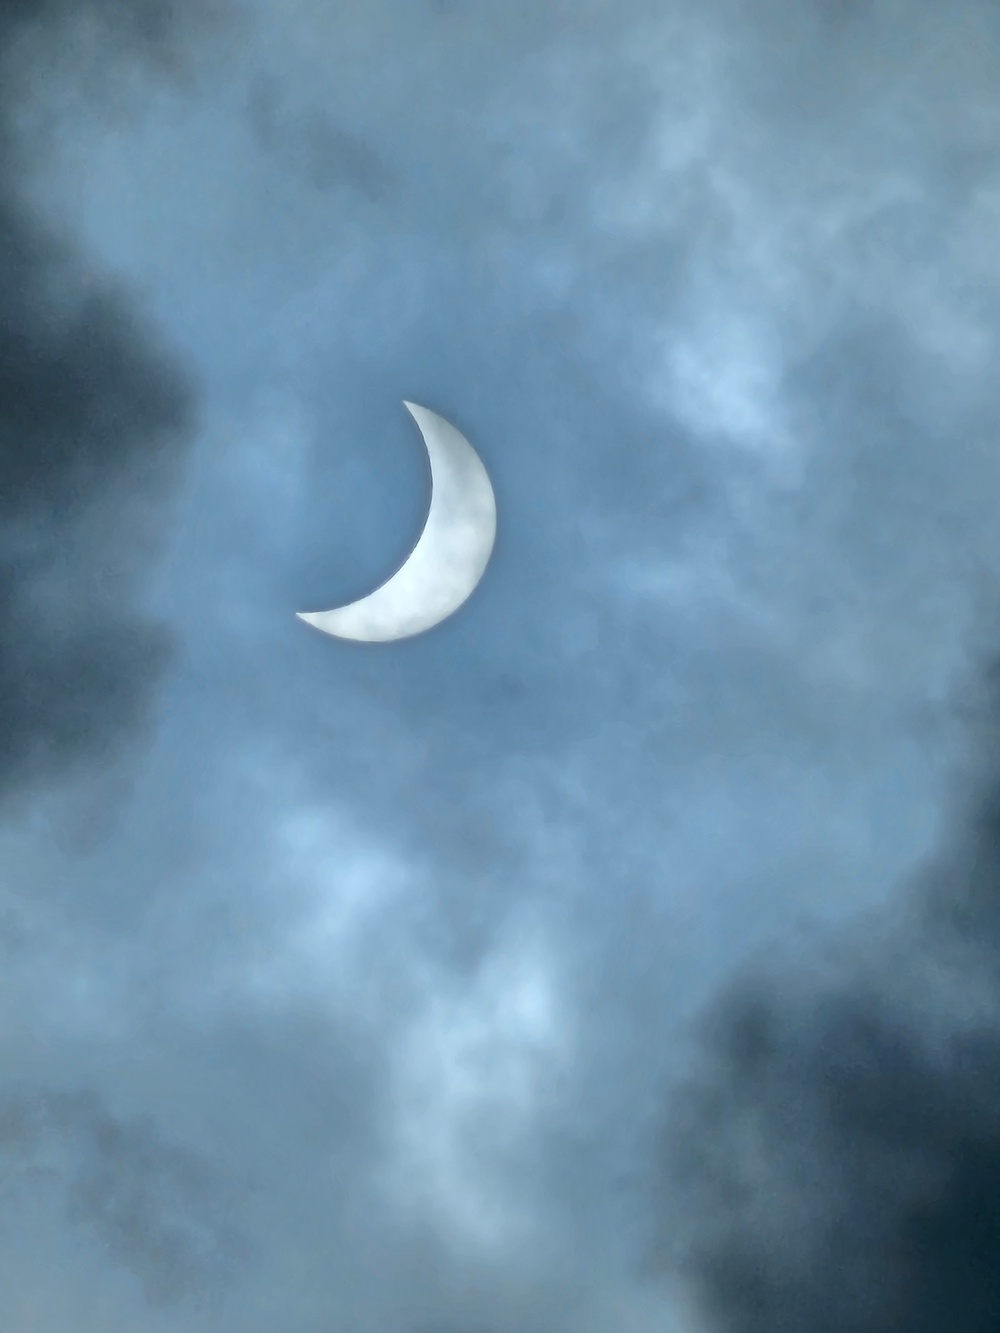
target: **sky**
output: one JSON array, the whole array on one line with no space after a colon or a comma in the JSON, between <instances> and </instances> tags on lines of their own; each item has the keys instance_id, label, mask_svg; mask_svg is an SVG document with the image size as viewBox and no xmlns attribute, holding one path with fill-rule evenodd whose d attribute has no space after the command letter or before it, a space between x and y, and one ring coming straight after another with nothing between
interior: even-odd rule
<instances>
[{"instance_id":1,"label":"sky","mask_svg":"<svg viewBox=\"0 0 1000 1333\"><path fill-rule=\"evenodd\" d=\"M985 0L802 3L401 0L0 0L0 1284L8 1333L930 1333L994 1333L1000 1316L1000 823L998 318L1000 314L1000 12ZM397 644L350 644L315 634L293 612L346 603L382 582L413 546L428 505L427 461L404 399L437 411L467 434L491 473L500 517L494 559L470 603L436 630Z\"/></svg>"}]
</instances>

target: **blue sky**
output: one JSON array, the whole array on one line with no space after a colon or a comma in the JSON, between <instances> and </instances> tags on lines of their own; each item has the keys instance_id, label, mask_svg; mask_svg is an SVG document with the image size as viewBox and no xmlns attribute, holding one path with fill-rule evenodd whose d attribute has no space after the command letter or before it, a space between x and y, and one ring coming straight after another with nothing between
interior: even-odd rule
<instances>
[{"instance_id":1,"label":"blue sky","mask_svg":"<svg viewBox=\"0 0 1000 1333\"><path fill-rule=\"evenodd\" d=\"M750 1316L714 1313L653 1250L698 1229L660 1169L661 1127L689 1070L725 1060L692 1022L745 969L780 956L778 997L838 939L880 976L903 977L870 942L903 912L912 875L953 841L955 786L972 750L955 698L976 674L1000 552L995 364L998 290L997 19L987 4L806 6L707 4L242 3L215 26L183 13L146 41L122 36L121 14L160 8L94 2L74 12L0 5L4 124L2 211L9 375L4 444L2 851L5 1122L0 1267L8 1329L404 1333L756 1330ZM438 411L466 432L491 471L500 513L496 555L471 603L435 632L398 645L345 645L307 631L292 613L351 600L386 578L419 533L428 497L425 461L404 398ZM61 261L30 249L52 236L69 248Z\"/></svg>"}]
</instances>

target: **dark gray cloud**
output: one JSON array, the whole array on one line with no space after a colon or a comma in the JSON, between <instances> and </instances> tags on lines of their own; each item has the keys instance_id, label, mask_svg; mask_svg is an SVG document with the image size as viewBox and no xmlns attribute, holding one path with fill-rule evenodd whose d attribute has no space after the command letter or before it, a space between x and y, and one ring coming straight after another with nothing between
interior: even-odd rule
<instances>
[{"instance_id":1,"label":"dark gray cloud","mask_svg":"<svg viewBox=\"0 0 1000 1333\"><path fill-rule=\"evenodd\" d=\"M23 197L30 145L17 136L20 123L30 106L31 74L44 79L47 58L73 40L73 25L89 18L104 32L105 74L116 62L175 52L181 15L176 6L162 3L97 3L81 6L6 1L0 10L0 66L5 74L0 103L0 520L0 789L59 774L79 760L101 758L142 729L170 652L170 633L136 608L136 593L156 545L160 505L176 481L181 454L195 429L198 395L193 380L170 353L149 321L65 239L54 235Z\"/></svg>"},{"instance_id":2,"label":"dark gray cloud","mask_svg":"<svg viewBox=\"0 0 1000 1333\"><path fill-rule=\"evenodd\" d=\"M952 463L968 449L994 458L1000 418L977 353L957 332L967 317L996 349L996 286L965 279L979 251L967 221L996 189L998 158L985 126L996 117L996 9L969 4L945 35L929 10L878 5L802 10L788 29L762 13L734 54L732 70L756 137L782 149L754 159L773 203L801 200L807 228L826 215L822 182L834 156L845 175L869 176L870 202L817 246L807 271L825 272L839 292L831 319L818 318L827 296L814 286L802 308L814 320L803 346L788 349L781 392L798 432L814 441L809 485L789 488L786 514L799 537L776 568L771 547L755 545L751 582L796 589L799 626L877 624L884 697L903 703L913 650L896 638L906 602L929 613L939 577L949 589L939 605L975 602L976 628L962 632L960 653L981 684L946 698L941 676L927 700L939 722L933 748L959 770L942 783L944 815L927 813L921 822L926 855L885 880L882 904L848 925L788 933L763 961L745 962L706 1009L682 1055L694 1067L671 1082L653 1194L660 1271L689 1292L693 1327L717 1333L918 1333L944 1326L969 1333L995 1328L1000 1311L995 1259L1000 1231L1000 1129L995 1092L1000 1069L997 908L1000 874L997 810L996 585L991 542L969 534L975 503ZM793 728L834 766L844 715L833 710L824 740L803 714ZM812 901L823 858L809 855L799 873L797 894ZM772 225L791 243L794 208L776 207ZM945 640L932 615L920 637L932 650ZM820 652L829 665L841 635L835 630ZM945 309L968 316L940 325Z\"/></svg>"},{"instance_id":3,"label":"dark gray cloud","mask_svg":"<svg viewBox=\"0 0 1000 1333\"><path fill-rule=\"evenodd\" d=\"M701 1025L694 1076L674 1091L664 1140L664 1167L657 1194L662 1234L661 1262L688 1281L709 1328L723 1333L848 1333L921 1333L945 1326L959 1333L986 1333L1000 1318L996 1259L1000 1230L1000 871L997 672L989 668L970 735L976 791L962 793L963 809L941 850L915 880L901 886L889 907L831 937L814 939L766 966L748 969L712 1003Z\"/></svg>"},{"instance_id":4,"label":"dark gray cloud","mask_svg":"<svg viewBox=\"0 0 1000 1333\"><path fill-rule=\"evenodd\" d=\"M28 197L26 184L46 143L32 128L33 85L84 35L77 68L82 91L106 90L120 72L175 73L187 33L179 7L168 3L13 3L0 4L0 606L0 794L7 796L114 757L143 732L174 643L168 627L140 611L141 585L159 546L166 514L198 416L199 389L147 317L75 244L42 219ZM217 1174L197 1154L163 1140L150 1118L117 1118L92 1091L12 1091L8 1068L0 1101L0 1233L9 1256L36 1241L30 1219L46 1207L137 1284L151 1306L212 1298L240 1256L240 1242ZM53 885L8 874L4 889L28 905ZM17 927L4 935L6 965L20 954L26 940Z\"/></svg>"}]
</instances>

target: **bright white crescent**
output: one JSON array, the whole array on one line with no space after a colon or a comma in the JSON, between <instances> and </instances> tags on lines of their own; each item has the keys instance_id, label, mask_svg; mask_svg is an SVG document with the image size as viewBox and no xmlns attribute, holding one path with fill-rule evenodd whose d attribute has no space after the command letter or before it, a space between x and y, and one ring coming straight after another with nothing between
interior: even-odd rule
<instances>
[{"instance_id":1,"label":"bright white crescent","mask_svg":"<svg viewBox=\"0 0 1000 1333\"><path fill-rule=\"evenodd\" d=\"M344 639L371 642L385 642L409 637L427 631L454 613L472 595L490 560L496 535L496 507L493 489L484 465L467 439L443 418L425 408L404 401L421 432L429 458L432 488L430 505L424 528L411 554L394 575L370 594L345 606L322 612L296 613L299 618L327 634Z\"/></svg>"}]
</instances>

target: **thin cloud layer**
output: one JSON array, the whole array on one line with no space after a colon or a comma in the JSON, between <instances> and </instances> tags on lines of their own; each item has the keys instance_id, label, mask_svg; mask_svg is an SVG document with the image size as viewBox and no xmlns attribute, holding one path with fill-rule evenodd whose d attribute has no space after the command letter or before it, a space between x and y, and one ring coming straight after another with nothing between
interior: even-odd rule
<instances>
[{"instance_id":1,"label":"thin cloud layer","mask_svg":"<svg viewBox=\"0 0 1000 1333\"><path fill-rule=\"evenodd\" d=\"M162 1140L150 1119L121 1120L112 1115L94 1092L6 1094L0 1113L0 1154L9 1210L28 1211L51 1200L57 1210L138 1279L147 1298L154 1307L175 1302L192 1293L202 1299L227 1278L242 1246L231 1201L225 1209L225 1188L199 1158Z\"/></svg>"}]
</instances>

